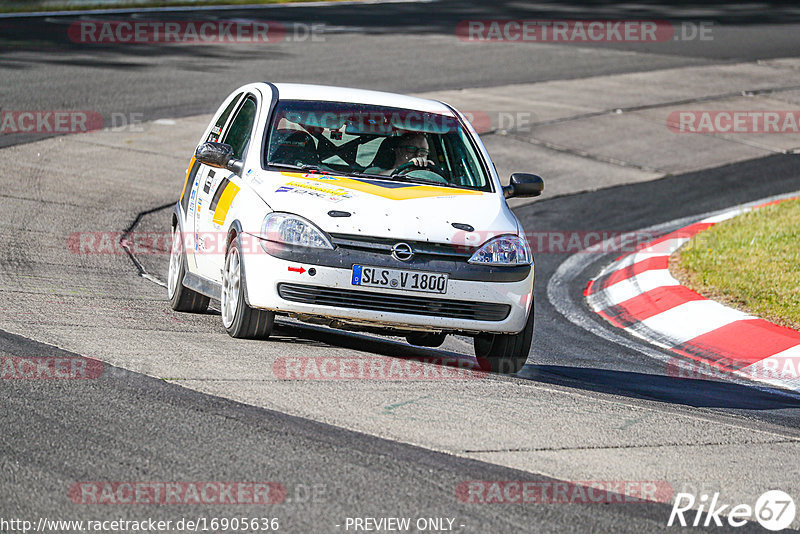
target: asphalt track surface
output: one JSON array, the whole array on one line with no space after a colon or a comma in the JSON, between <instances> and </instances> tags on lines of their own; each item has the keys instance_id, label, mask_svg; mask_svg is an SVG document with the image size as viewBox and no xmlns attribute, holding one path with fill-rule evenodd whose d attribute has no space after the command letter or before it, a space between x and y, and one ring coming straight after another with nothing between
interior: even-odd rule
<instances>
[{"instance_id":1,"label":"asphalt track surface","mask_svg":"<svg viewBox=\"0 0 800 534\"><path fill-rule=\"evenodd\" d=\"M76 17L0 18L0 68L3 74L3 109L86 109L98 111L109 121L112 113L139 113L143 120L207 113L244 79L327 84L409 93L451 88L493 86L670 68L792 56L800 47L797 29L800 17L796 4L775 2L730 6L723 2L675 2L663 7L657 3L577 2L545 2L528 5L507 1L481 2L394 3L363 6L274 8L261 12L239 10L136 14L136 20L260 20L323 25L325 42L297 41L271 44L266 54L262 45L239 44L233 47L171 46L148 44L97 45L70 41L66 30ZM566 44L538 46L535 52L521 43L497 43L490 46L462 42L453 36L459 22L470 19L570 19L663 20L675 23L706 21L714 28L714 41L697 40L653 43L593 43L590 48ZM0 147L40 137L6 134L0 138ZM85 16L88 20L121 20L125 15Z\"/></svg>"},{"instance_id":2,"label":"asphalt track surface","mask_svg":"<svg viewBox=\"0 0 800 534\"><path fill-rule=\"evenodd\" d=\"M8 46L0 59L4 109L96 109L104 113L142 113L144 120L209 112L243 77L331 83L406 92L583 77L591 75L794 55L800 49L799 12L792 4L756 4L738 9L678 4L668 8L647 4L548 4L535 10L511 2L442 4L277 8L268 13L271 20L314 20L341 27L324 45L280 45L267 57L255 57L245 48L217 50L152 47L91 49L66 42L54 26L64 27L63 19L3 20L3 37ZM79 518L231 516L252 513L247 507L162 507L157 510L75 507L65 495L70 480L278 480L286 484L290 500L266 512L285 520L284 532L334 532L346 516L456 517L465 532L565 531L640 532L665 529L668 504L609 506L471 506L458 502L452 489L465 480L553 480L532 468L524 472L339 428L331 425L192 391L167 382L112 366L96 381L3 381L0 447L3 516ZM780 432L791 442L800 436L800 402L784 395L735 384L669 379L658 361L578 329L552 308L546 294L548 280L567 255L541 253L537 258L536 329L533 352L520 378L495 377L497 383L525 381L574 391L588 398L620 398L635 405L660 405L665 413L688 413L757 430ZM800 188L800 161L787 154L645 183L538 201L516 211L527 229L630 231ZM723 37L712 45L688 43L655 53L644 45L606 45L587 50L568 45L544 47L534 56L518 45L480 48L452 42L453 25L465 18L572 18L662 17L668 19L709 19L724 25ZM396 342L285 324L279 331L307 351L320 345L396 354ZM34 341L37 326L32 323L30 337L0 332L0 354L21 356L64 355L62 350ZM600 255L569 292L577 303L587 282L608 258ZM26 250L3 254L1 271L25 268ZM31 141L33 137L1 136L3 147ZM154 206L124 205L130 220ZM142 221L156 228L167 212L161 211ZM19 217L35 219L35 207L24 206ZM198 319L202 324L217 325L217 315ZM796 461L788 463L787 476L796 478ZM47 261L58 269L58 252ZM314 497L308 493L315 485L324 488Z\"/></svg>"}]
</instances>

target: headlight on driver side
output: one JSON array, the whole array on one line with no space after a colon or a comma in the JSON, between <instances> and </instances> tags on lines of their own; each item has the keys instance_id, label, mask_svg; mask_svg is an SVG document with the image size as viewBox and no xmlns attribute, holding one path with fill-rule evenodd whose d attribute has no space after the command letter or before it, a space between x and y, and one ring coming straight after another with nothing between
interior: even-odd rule
<instances>
[{"instance_id":1,"label":"headlight on driver side","mask_svg":"<svg viewBox=\"0 0 800 534\"><path fill-rule=\"evenodd\" d=\"M477 251L472 256L468 262L472 264L497 265L527 265L531 264L533 260L530 248L524 237L512 235L504 235L495 238L487 242Z\"/></svg>"},{"instance_id":2,"label":"headlight on driver side","mask_svg":"<svg viewBox=\"0 0 800 534\"><path fill-rule=\"evenodd\" d=\"M263 223L261 237L265 240L284 244L314 248L333 249L333 246L324 232L311 222L299 216L286 213L273 212L266 216ZM262 247L266 247L266 243L262 243Z\"/></svg>"}]
</instances>

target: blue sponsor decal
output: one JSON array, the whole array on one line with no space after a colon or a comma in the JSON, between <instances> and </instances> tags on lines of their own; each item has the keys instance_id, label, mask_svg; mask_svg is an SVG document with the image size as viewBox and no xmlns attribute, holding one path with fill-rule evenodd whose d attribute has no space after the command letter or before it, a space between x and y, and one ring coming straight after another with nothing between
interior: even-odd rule
<instances>
[{"instance_id":1,"label":"blue sponsor decal","mask_svg":"<svg viewBox=\"0 0 800 534\"><path fill-rule=\"evenodd\" d=\"M359 265L354 265L352 273L352 285L361 285L362 270L363 266Z\"/></svg>"},{"instance_id":2,"label":"blue sponsor decal","mask_svg":"<svg viewBox=\"0 0 800 534\"><path fill-rule=\"evenodd\" d=\"M276 193L292 191L295 188L288 186L281 186L275 191Z\"/></svg>"}]
</instances>

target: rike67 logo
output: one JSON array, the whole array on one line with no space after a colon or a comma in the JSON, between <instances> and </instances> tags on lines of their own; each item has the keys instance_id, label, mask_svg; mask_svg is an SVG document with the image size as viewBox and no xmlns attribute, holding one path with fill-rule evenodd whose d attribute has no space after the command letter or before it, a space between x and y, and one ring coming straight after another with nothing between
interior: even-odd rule
<instances>
[{"instance_id":1,"label":"rike67 logo","mask_svg":"<svg viewBox=\"0 0 800 534\"><path fill-rule=\"evenodd\" d=\"M722 527L726 522L729 527L740 527L755 519L763 528L772 531L779 531L789 527L795 519L796 511L794 500L785 492L778 490L772 490L766 492L759 497L753 506L746 504L726 504L721 500L718 492L710 496L704 493L698 498L690 493L677 493L668 521L667 526L678 525L682 527L690 526L695 527Z\"/></svg>"}]
</instances>

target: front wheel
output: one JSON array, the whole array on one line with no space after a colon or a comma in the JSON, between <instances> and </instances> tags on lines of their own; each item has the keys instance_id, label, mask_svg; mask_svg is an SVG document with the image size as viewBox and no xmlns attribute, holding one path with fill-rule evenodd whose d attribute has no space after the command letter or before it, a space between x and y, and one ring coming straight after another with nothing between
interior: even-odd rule
<instances>
[{"instance_id":1,"label":"front wheel","mask_svg":"<svg viewBox=\"0 0 800 534\"><path fill-rule=\"evenodd\" d=\"M221 299L221 311L223 324L230 336L236 338L259 339L265 339L269 337L274 325L274 312L251 308L246 301L246 294L247 288L242 259L241 248L238 236L232 240L227 250L223 272L223 279Z\"/></svg>"},{"instance_id":2,"label":"front wheel","mask_svg":"<svg viewBox=\"0 0 800 534\"><path fill-rule=\"evenodd\" d=\"M514 374L522 368L527 360L531 345L534 325L534 312L532 305L523 331L516 334L482 334L474 337L475 354L477 359L487 361L490 372L504 374Z\"/></svg>"}]
</instances>

